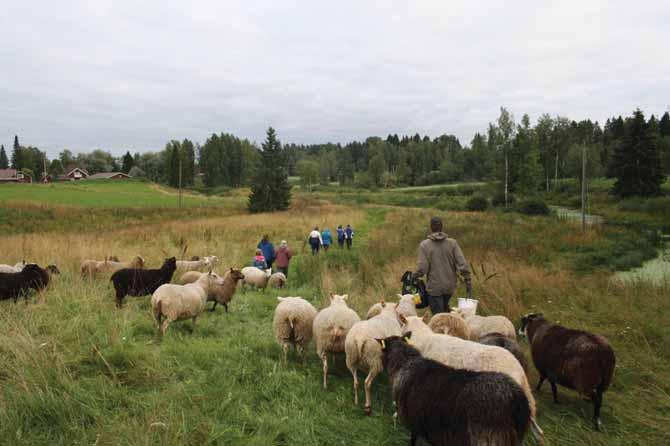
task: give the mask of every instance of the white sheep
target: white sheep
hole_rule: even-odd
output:
[[[219,260],[217,256],[207,256],[194,260],[177,260],[177,269],[180,270],[192,271],[204,269],[212,269],[218,264]]]
[[[348,295],[340,295],[330,294],[330,305],[320,311],[315,318],[313,324],[313,332],[315,340],[317,354],[323,363],[323,385],[325,390],[327,388],[328,354],[333,354],[344,353],[345,349],[345,340],[348,333],[351,328],[355,323],[360,321],[360,318],[356,312],[347,306],[347,302]]]
[[[252,286],[258,289],[265,290],[268,284],[269,280],[271,276],[271,270],[262,270],[256,267],[249,266],[242,268],[241,272],[244,276],[244,284]]]
[[[477,341],[483,337],[492,334],[499,334],[509,339],[516,340],[516,331],[512,322],[507,318],[501,315],[487,316],[480,316],[468,311],[459,310],[457,312],[464,320],[469,332],[470,340]]]
[[[155,320],[163,336],[171,322],[181,320],[192,319],[192,329],[194,330],[196,325],[196,321],[199,314],[205,310],[208,297],[215,292],[216,288],[223,285],[223,278],[215,273],[203,274],[195,283],[185,285],[167,284],[162,285],[152,294],[151,303]]]
[[[271,287],[276,288],[282,288],[286,285],[287,281],[287,279],[285,275],[281,272],[278,272],[271,274],[268,281],[268,285]]]
[[[417,316],[415,300],[414,302],[415,295],[409,294],[403,295],[398,293],[399,300],[397,304],[397,312],[407,317],[410,316]],[[381,313],[384,302],[383,300],[380,302],[376,303],[370,307],[366,315],[366,319],[369,319]]]
[[[273,332],[278,342],[282,347],[284,360],[285,364],[287,361],[289,345],[293,344],[296,350],[302,357],[304,364],[306,361],[306,349],[313,336],[312,328],[314,319],[317,312],[312,304],[300,297],[278,297],[279,303],[275,309],[273,321]]]
[[[13,266],[6,264],[0,264],[0,272],[5,273],[17,273],[21,271],[22,269],[20,270]]]
[[[461,315],[453,311],[448,313],[439,313],[432,316],[428,325],[433,332],[441,334],[446,334],[467,340],[470,340],[470,332]]]
[[[536,421],[536,404],[525,373],[519,361],[508,351],[500,347],[485,345],[443,334],[434,333],[426,323],[428,314],[424,318],[400,316],[403,334],[411,333],[410,343],[421,352],[424,357],[440,362],[450,367],[481,372],[498,372],[506,374],[519,384],[529,402],[531,413],[533,435],[541,442],[542,432]]]
[[[183,285],[196,282],[204,273],[203,272],[195,271],[188,271],[181,275],[181,276],[177,281],[176,283],[182,285]]]
[[[375,340],[401,335],[401,331],[395,304],[383,304],[381,313],[367,320],[363,320],[354,324],[347,335],[345,341],[346,365],[352,374],[354,391],[354,402],[358,405],[358,392],[359,382],[357,374],[358,369],[368,372],[365,382],[365,411],[368,416],[371,412],[371,385],[377,375],[383,371],[381,345]]]
[[[140,256],[135,256],[130,262],[122,262],[108,258],[102,261],[92,260],[89,259],[82,261],[80,268],[80,272],[83,277],[93,278],[94,276],[105,273],[108,274],[112,274],[120,269],[129,268],[133,268],[142,269],[144,266],[144,259]]]

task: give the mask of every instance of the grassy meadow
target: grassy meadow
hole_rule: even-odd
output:
[[[425,235],[428,218],[434,213],[444,216],[447,234],[458,239],[474,271],[473,286],[482,314],[505,314],[516,323],[522,314],[535,310],[560,323],[601,333],[611,341],[618,359],[614,383],[603,399],[603,433],[591,429],[591,404],[571,391],[560,387],[561,405],[553,404],[548,384],[537,394],[539,419],[549,445],[637,445],[666,444],[670,436],[670,305],[667,287],[615,285],[606,269],[581,271],[574,266],[581,252],[609,243],[607,231],[597,228],[582,236],[577,225],[549,217],[532,217],[498,211],[475,213],[378,203],[347,203],[327,194],[297,194],[291,211],[265,215],[243,214],[243,195],[214,199],[217,205],[181,211],[158,206],[106,208],[112,222],[96,217],[85,227],[75,221],[95,208],[55,201],[56,206],[24,199],[8,199],[0,188],[1,213],[0,263],[13,263],[22,259],[59,265],[62,272],[47,290],[34,297],[29,304],[0,303],[0,445],[406,445],[409,437],[403,426],[393,427],[389,382],[383,375],[373,384],[373,416],[365,417],[362,407],[353,406],[352,380],[341,357],[330,368],[329,391],[321,388],[321,366],[312,346],[306,367],[292,355],[287,366],[280,364],[281,351],[270,330],[277,295],[303,296],[319,308],[326,305],[329,292],[349,293],[351,305],[362,315],[379,298],[392,299],[399,290],[400,274],[414,267],[416,246]],[[236,294],[227,314],[220,308],[199,318],[197,331],[190,333],[190,322],[172,324],[164,340],[159,337],[152,321],[149,297],[129,298],[123,310],[115,309],[112,288],[105,278],[88,284],[78,274],[80,260],[115,255],[125,260],[140,253],[155,268],[167,254],[178,255],[187,245],[187,256],[215,254],[222,260],[220,270],[249,263],[259,238],[267,232],[274,242],[286,238],[297,254],[291,266],[288,289]],[[348,222],[357,230],[353,248],[312,257],[301,245],[313,225],[334,227]],[[51,221],[10,226],[6,210],[52,212]],[[538,382],[533,368],[530,384]],[[144,218],[132,220],[137,211]]]

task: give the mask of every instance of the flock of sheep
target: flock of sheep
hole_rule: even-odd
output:
[[[394,303],[379,302],[371,307],[363,320],[347,304],[347,295],[330,295],[330,305],[318,311],[311,303],[300,297],[280,297],[273,316],[273,331],[287,362],[289,346],[293,345],[305,363],[309,342],[315,340],[317,354],[323,364],[323,387],[327,389],[328,355],[344,354],[353,379],[354,403],[358,404],[359,370],[368,372],[364,381],[365,413],[371,414],[371,390],[374,379],[385,370],[390,375],[397,416],[411,429],[411,444],[424,437],[431,445],[463,444],[482,445],[519,445],[529,430],[539,444],[544,444],[544,434],[537,422],[535,400],[527,377],[528,363],[517,341],[517,332],[512,322],[504,316],[480,316],[464,310],[418,317],[414,295],[404,294]],[[144,259],[139,256],[128,262],[121,262],[113,256],[102,261],[86,260],[81,263],[81,277],[91,278],[103,275],[113,282],[117,305],[120,309],[126,296],[151,296],[151,305],[157,328],[163,336],[171,322],[192,319],[193,327],[209,301],[214,302],[211,311],[220,303],[226,311],[240,283],[264,290],[267,286],[282,287],[287,283],[284,275],[251,267],[231,268],[222,276],[212,271],[219,261],[216,256],[180,260],[168,257],[159,269],[146,269]],[[554,399],[557,403],[557,384],[576,390],[593,401],[595,429],[599,429],[602,397],[612,381],[616,358],[607,340],[601,336],[552,324],[540,314],[529,314],[522,319],[519,333],[528,337],[533,362],[540,376],[537,391],[549,379]],[[46,268],[23,262],[14,266],[0,265],[0,300],[26,298],[31,290],[43,290],[59,269],[53,264]],[[171,283],[176,270],[182,272],[175,284]]]
[[[519,445],[529,430],[539,444],[544,444],[544,434],[537,422],[535,401],[527,376],[527,362],[516,338],[517,332],[512,322],[504,316],[480,316],[464,310],[418,317],[414,302],[415,296],[405,294],[395,303],[380,302],[372,306],[363,321],[347,304],[347,295],[330,295],[330,306],[319,311],[309,302],[299,297],[280,297],[273,317],[273,330],[287,360],[288,346],[293,345],[304,361],[308,345],[314,338],[317,354],[323,364],[323,387],[327,387],[328,355],[345,354],[347,366],[353,377],[354,403],[358,404],[359,370],[367,372],[364,384],[366,413],[371,414],[371,390],[374,379],[384,370],[389,374],[398,417],[411,429],[413,446],[419,437],[434,445],[460,444],[477,445]],[[573,389],[592,400],[594,407],[594,427],[599,430],[602,396],[611,383],[615,365],[615,356],[607,340],[601,336],[552,324],[540,314],[529,314],[522,319],[519,333],[529,337],[533,362],[540,375],[537,391],[546,379],[550,381],[554,398],[557,403],[557,384]]]

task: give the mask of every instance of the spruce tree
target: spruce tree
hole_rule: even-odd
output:
[[[0,169],[5,169],[9,167],[9,161],[5,150],[4,145],[0,145]]]
[[[262,212],[269,212],[288,209],[290,205],[291,193],[291,188],[288,182],[288,172],[287,159],[280,143],[276,138],[275,130],[269,126],[265,142],[262,145],[260,164],[255,173],[252,184],[248,205],[249,211],[253,213]]]
[[[25,167],[24,164],[24,159],[21,146],[19,144],[18,137],[19,136],[15,135],[14,143],[11,158],[11,168],[19,170]]]
[[[127,152],[122,158],[122,169],[121,167],[122,172],[128,174],[131,169],[134,165],[134,159],[132,155],[131,155],[129,151],[127,151]]]
[[[612,167],[617,179],[614,186],[614,193],[620,197],[637,196],[657,196],[661,194],[661,185],[665,179],[661,166],[661,162],[658,144],[658,131],[655,121],[647,123],[642,112],[638,109],[634,112],[633,117],[627,120],[622,143],[616,149],[612,163]]]

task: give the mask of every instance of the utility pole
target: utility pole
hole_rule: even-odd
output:
[[[179,160],[179,207],[181,210],[182,204],[182,157],[180,152],[178,152]]]
[[[508,203],[508,175],[509,171],[508,168],[508,152],[509,151],[505,150],[505,186],[504,193],[505,203],[505,207],[507,207]]]
[[[43,155],[43,182],[46,183],[47,181],[47,177],[46,158],[46,152],[44,152]]]
[[[586,145],[583,145],[582,150],[582,170],[581,193],[581,206],[582,234],[586,233],[586,162],[587,164],[586,155]]]

